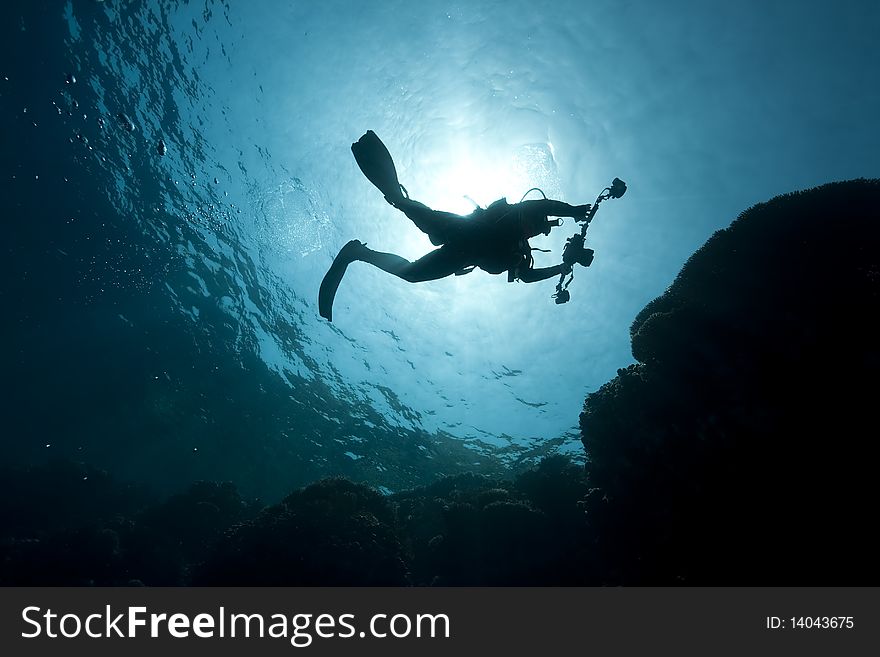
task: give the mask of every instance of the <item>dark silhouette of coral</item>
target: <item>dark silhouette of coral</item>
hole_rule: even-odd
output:
[[[496,585],[517,581],[528,584],[540,578],[540,566],[552,547],[548,517],[516,494],[509,483],[475,475],[462,475],[444,479],[432,485],[402,494],[395,499],[402,528],[413,563],[413,577],[416,584],[451,585]]]
[[[197,482],[186,491],[161,502],[146,490],[119,483],[106,473],[80,464],[56,461],[43,467],[33,467],[22,470],[5,469],[0,481],[0,585],[126,585],[136,583],[152,585],[180,585],[188,583],[193,565],[204,559],[224,532],[235,523],[244,521],[256,515],[257,506],[242,499],[229,483]]]
[[[579,502],[586,490],[583,469],[554,456],[512,482],[475,475],[447,477],[430,486],[387,497],[370,488],[342,479],[324,480],[296,492],[258,513],[256,504],[242,499],[232,485],[201,482],[166,500],[135,505],[117,513],[106,513],[88,497],[61,506],[75,522],[41,526],[35,512],[45,507],[37,495],[27,494],[45,485],[62,499],[82,482],[80,478],[51,480],[32,469],[28,479],[19,475],[19,514],[33,517],[32,526],[7,526],[0,540],[0,584],[7,585],[365,585],[568,584],[586,581],[582,550],[584,522]],[[108,478],[103,488],[110,498],[127,488]],[[83,466],[68,464],[48,470],[78,472]]]
[[[602,546],[600,571],[606,581],[617,583],[856,584],[877,580],[877,543],[870,519],[876,512],[877,491],[872,483],[877,454],[875,403],[878,361],[877,324],[880,295],[880,182],[854,180],[780,197],[744,212],[729,228],[718,232],[691,257],[671,287],[638,315],[631,328],[633,355],[639,361],[587,399],[581,421],[590,484],[598,488],[587,503],[592,529]]]
[[[386,499],[374,489],[342,479],[328,479],[291,494],[279,504],[267,508],[254,520],[234,527],[195,578],[195,583],[209,585],[402,585],[408,583],[406,566],[395,530],[393,512]]]

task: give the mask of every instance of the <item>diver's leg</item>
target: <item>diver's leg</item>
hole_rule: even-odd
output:
[[[469,264],[466,257],[456,250],[446,247],[434,250],[414,262],[409,261],[402,257],[395,254],[379,252],[364,247],[356,254],[356,259],[371,264],[408,282],[421,282],[440,279],[455,273]]]
[[[461,226],[461,222],[467,220],[463,216],[448,212],[435,210],[422,203],[409,198],[395,199],[393,205],[404,213],[420,230],[428,235],[432,243],[436,245],[443,244],[449,240]]]
[[[319,315],[332,322],[332,307],[338,287],[350,264],[358,260],[368,263],[409,282],[421,282],[443,278],[461,270],[469,264],[467,256],[447,245],[433,251],[412,263],[399,255],[371,250],[357,240],[351,240],[341,249],[321,283],[319,291]]]

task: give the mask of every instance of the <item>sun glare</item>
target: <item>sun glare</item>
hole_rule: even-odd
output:
[[[552,145],[548,143],[523,144],[512,152],[502,152],[496,149],[481,147],[474,144],[451,144],[441,152],[432,153],[429,159],[433,166],[431,171],[424,173],[430,176],[431,183],[425,189],[425,202],[433,208],[468,215],[478,205],[484,208],[499,198],[507,198],[510,203],[516,203],[531,187],[541,187],[548,196],[558,195],[559,185]]]
[[[435,209],[468,215],[478,206],[486,207],[499,198],[507,198],[509,203],[517,203],[530,188],[538,187],[550,198],[562,198],[552,144],[546,143],[528,143],[506,152],[496,149],[481,148],[473,144],[449,144],[426,155],[419,178],[431,182],[421,186],[414,197]],[[443,280],[446,318],[453,320],[463,317],[483,316],[493,303],[505,303],[514,291],[506,289],[506,276],[491,276],[478,271],[465,277],[451,277]],[[399,249],[409,258],[420,257],[434,248],[426,236],[417,230],[409,230],[400,236]],[[540,198],[540,192],[532,191],[527,198]]]

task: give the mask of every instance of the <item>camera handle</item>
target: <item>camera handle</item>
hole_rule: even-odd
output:
[[[583,219],[574,218],[575,220],[582,223],[580,232],[573,235],[567,240],[565,249],[563,253],[563,263],[572,266],[568,273],[562,272],[556,287],[556,292],[552,296],[558,306],[570,300],[570,293],[567,288],[573,280],[574,265],[580,262],[579,256],[582,251],[587,229],[594,218],[601,202],[610,198],[619,198],[623,196],[627,188],[625,183],[618,178],[614,178],[611,185],[603,190],[596,199],[590,210]],[[590,253],[585,267],[592,261],[592,253]]]

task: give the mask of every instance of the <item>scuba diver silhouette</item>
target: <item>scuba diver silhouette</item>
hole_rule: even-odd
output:
[[[423,282],[468,273],[477,267],[491,274],[508,273],[508,281],[536,282],[560,275],[557,291],[569,295],[561,288],[563,276],[571,274],[573,264],[578,263],[588,266],[592,258],[592,250],[584,248],[581,238],[578,253],[559,264],[545,268],[535,268],[528,240],[540,234],[546,235],[561,222],[547,217],[572,217],[580,221],[589,221],[595,212],[590,204],[574,206],[547,198],[510,204],[501,199],[466,216],[431,209],[426,205],[410,198],[407,191],[399,182],[393,161],[387,149],[371,129],[352,145],[352,152],[363,173],[385,196],[387,202],[402,212],[439,247],[413,262],[395,254],[376,251],[357,240],[351,240],[341,248],[321,284],[319,294],[319,314],[332,322],[332,306],[336,292],[349,264],[355,261],[365,262],[409,282]]]

